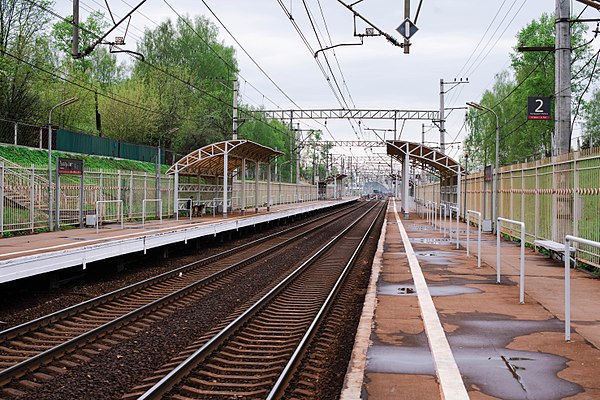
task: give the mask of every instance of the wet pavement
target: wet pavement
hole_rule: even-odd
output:
[[[466,225],[459,224],[460,250],[450,238],[417,217],[402,221],[423,274],[469,397],[475,399],[600,399],[600,280],[584,272],[572,270],[572,334],[570,343],[565,342],[564,327],[564,268],[561,263],[527,248],[526,257],[525,304],[519,304],[519,244],[503,241],[501,247],[502,284],[496,284],[496,243],[493,235],[482,235],[482,268],[477,268],[477,242],[471,243],[471,256],[466,258]],[[428,339],[406,253],[391,202],[377,261],[378,267],[370,290],[375,294],[373,318],[364,317],[368,340],[357,339],[354,362],[350,366],[342,399],[442,399],[438,376],[430,347],[436,345]]]

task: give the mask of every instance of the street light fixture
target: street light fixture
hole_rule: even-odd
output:
[[[49,231],[55,230],[54,228],[58,229],[58,220],[55,228],[53,225],[53,201],[52,178],[52,113],[56,108],[69,105],[78,101],[79,101],[79,98],[74,97],[57,104],[52,107],[49,112],[48,125],[48,170],[49,192],[49,210],[48,214],[49,222]]]
[[[466,104],[471,107],[481,111],[491,112],[495,116],[496,120],[496,135],[495,139],[496,143],[495,148],[495,165],[493,177],[493,194],[492,196],[494,203],[492,218],[493,233],[495,234],[497,228],[496,219],[498,216],[498,170],[499,148],[499,119],[497,113],[490,108],[474,102],[467,102]]]

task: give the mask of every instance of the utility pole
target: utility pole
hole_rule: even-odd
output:
[[[570,12],[570,0],[556,0],[556,25],[555,58],[555,131],[553,147],[553,155],[557,155],[568,153],[570,149],[571,125],[571,43]]]
[[[77,57],[79,53],[79,0],[73,0],[73,22],[72,55],[73,57]]]
[[[444,88],[444,83],[443,79],[440,79],[440,108],[439,115],[440,119],[439,123],[440,141],[440,152],[445,155],[445,114],[444,93],[445,95]]]
[[[440,108],[439,115],[440,119],[439,121],[440,143],[440,152],[445,155],[445,132],[446,134],[445,125],[445,100],[444,98],[445,94],[460,84],[469,83],[468,79],[463,82],[462,78],[458,81],[455,80],[450,82],[444,82],[443,77],[440,81]],[[454,85],[447,91],[444,90],[444,85]]]
[[[234,79],[233,84],[233,129],[232,140],[237,140],[238,138],[238,98],[239,84],[237,79]]]

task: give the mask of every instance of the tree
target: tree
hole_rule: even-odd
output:
[[[552,46],[554,42],[555,22],[551,15],[543,14],[539,19],[533,21],[520,31],[517,37],[518,44],[515,48],[515,52],[511,54],[511,70],[497,73],[493,88],[485,92],[479,103],[494,110],[498,114],[500,126],[499,164],[504,165],[552,155],[552,133],[554,129],[554,121],[527,121],[527,96],[554,96],[554,52],[519,52],[516,47],[524,45],[529,47]],[[491,113],[484,115],[480,110],[470,110],[467,122],[470,132],[465,141],[465,148],[469,149],[469,160],[479,168],[492,162],[495,154],[495,120]],[[573,63],[573,92],[574,106],[581,100],[585,87],[586,79],[590,79],[592,67],[589,62],[591,56],[590,45],[584,41],[586,26],[576,22],[572,27]]]
[[[145,56],[145,61],[136,61],[132,77],[142,81],[158,93],[160,109],[166,111],[158,120],[158,130],[165,132],[171,130],[176,123],[179,129],[171,139],[172,147],[181,152],[186,152],[211,142],[227,139],[231,135],[233,94],[232,83],[238,69],[233,48],[224,46],[218,39],[218,29],[204,17],[184,17],[175,24],[169,19],[153,30],[146,31],[137,51]]]
[[[600,90],[596,89],[593,94],[592,97],[586,105],[584,113],[585,122],[584,125],[581,147],[584,149],[594,147],[600,147]]]
[[[45,37],[45,27],[49,20],[40,7],[50,6],[50,0],[40,0],[37,5],[29,1],[15,0],[0,0],[0,117],[16,120],[27,120],[32,121],[41,119],[40,104],[36,89],[43,85],[43,79],[34,66],[46,65],[48,47]]]

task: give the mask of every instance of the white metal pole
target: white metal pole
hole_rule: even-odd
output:
[[[501,275],[500,270],[501,270],[500,261],[500,231],[499,226],[497,226],[498,229],[496,230],[497,240],[497,267],[497,283],[500,283],[500,279]],[[496,221],[496,225],[498,225],[499,221]]]
[[[227,212],[228,190],[228,149],[224,152],[223,163],[223,169],[224,173],[223,180],[223,218],[227,218]]]
[[[571,339],[570,318],[570,281],[570,252],[569,248],[570,236],[566,235],[564,242],[564,262],[565,270],[564,272],[565,292],[565,339],[568,343]]]

